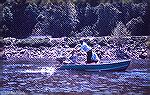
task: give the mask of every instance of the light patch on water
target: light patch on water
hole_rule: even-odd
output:
[[[36,70],[27,70],[23,72],[28,73],[40,73],[44,74],[47,73],[51,75],[56,71],[56,68],[52,67],[43,67],[41,68],[40,68]]]
[[[17,91],[0,91],[0,95],[25,95],[27,94],[25,92]],[[19,93],[20,94],[18,94],[18,93]]]

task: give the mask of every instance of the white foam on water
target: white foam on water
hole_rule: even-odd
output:
[[[27,70],[23,72],[30,73],[40,73],[44,74],[47,73],[51,75],[56,71],[56,68],[52,67],[42,67],[42,68],[34,70]]]

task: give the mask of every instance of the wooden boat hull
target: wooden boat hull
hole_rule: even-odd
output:
[[[69,64],[65,64],[63,65],[58,69],[63,70],[80,70],[84,71],[82,70],[87,71],[125,71],[128,67],[130,63],[130,60],[122,60],[124,61],[120,61],[106,62],[98,64],[71,64],[73,63]]]

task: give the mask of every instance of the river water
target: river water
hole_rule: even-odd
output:
[[[148,95],[150,92],[150,61],[148,60],[133,60],[127,70],[123,72],[92,72],[78,71],[60,70],[56,70],[56,63],[58,67],[59,67],[58,63],[50,61],[51,62],[39,60],[41,61],[35,61],[30,60],[26,61],[1,61],[1,68],[0,95],[45,95],[49,94],[56,95],[76,95],[74,94],[81,95],[113,95],[144,95]]]

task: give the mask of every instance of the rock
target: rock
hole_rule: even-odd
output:
[[[61,63],[64,63],[62,62],[66,60],[66,58],[64,57],[59,57],[61,58],[56,58],[56,62],[57,61]]]
[[[140,53],[139,58],[144,59],[148,58],[147,57],[146,55],[141,54]]]
[[[128,54],[118,48],[117,50],[116,48],[116,55],[118,59],[129,59],[129,56],[127,55]]]

